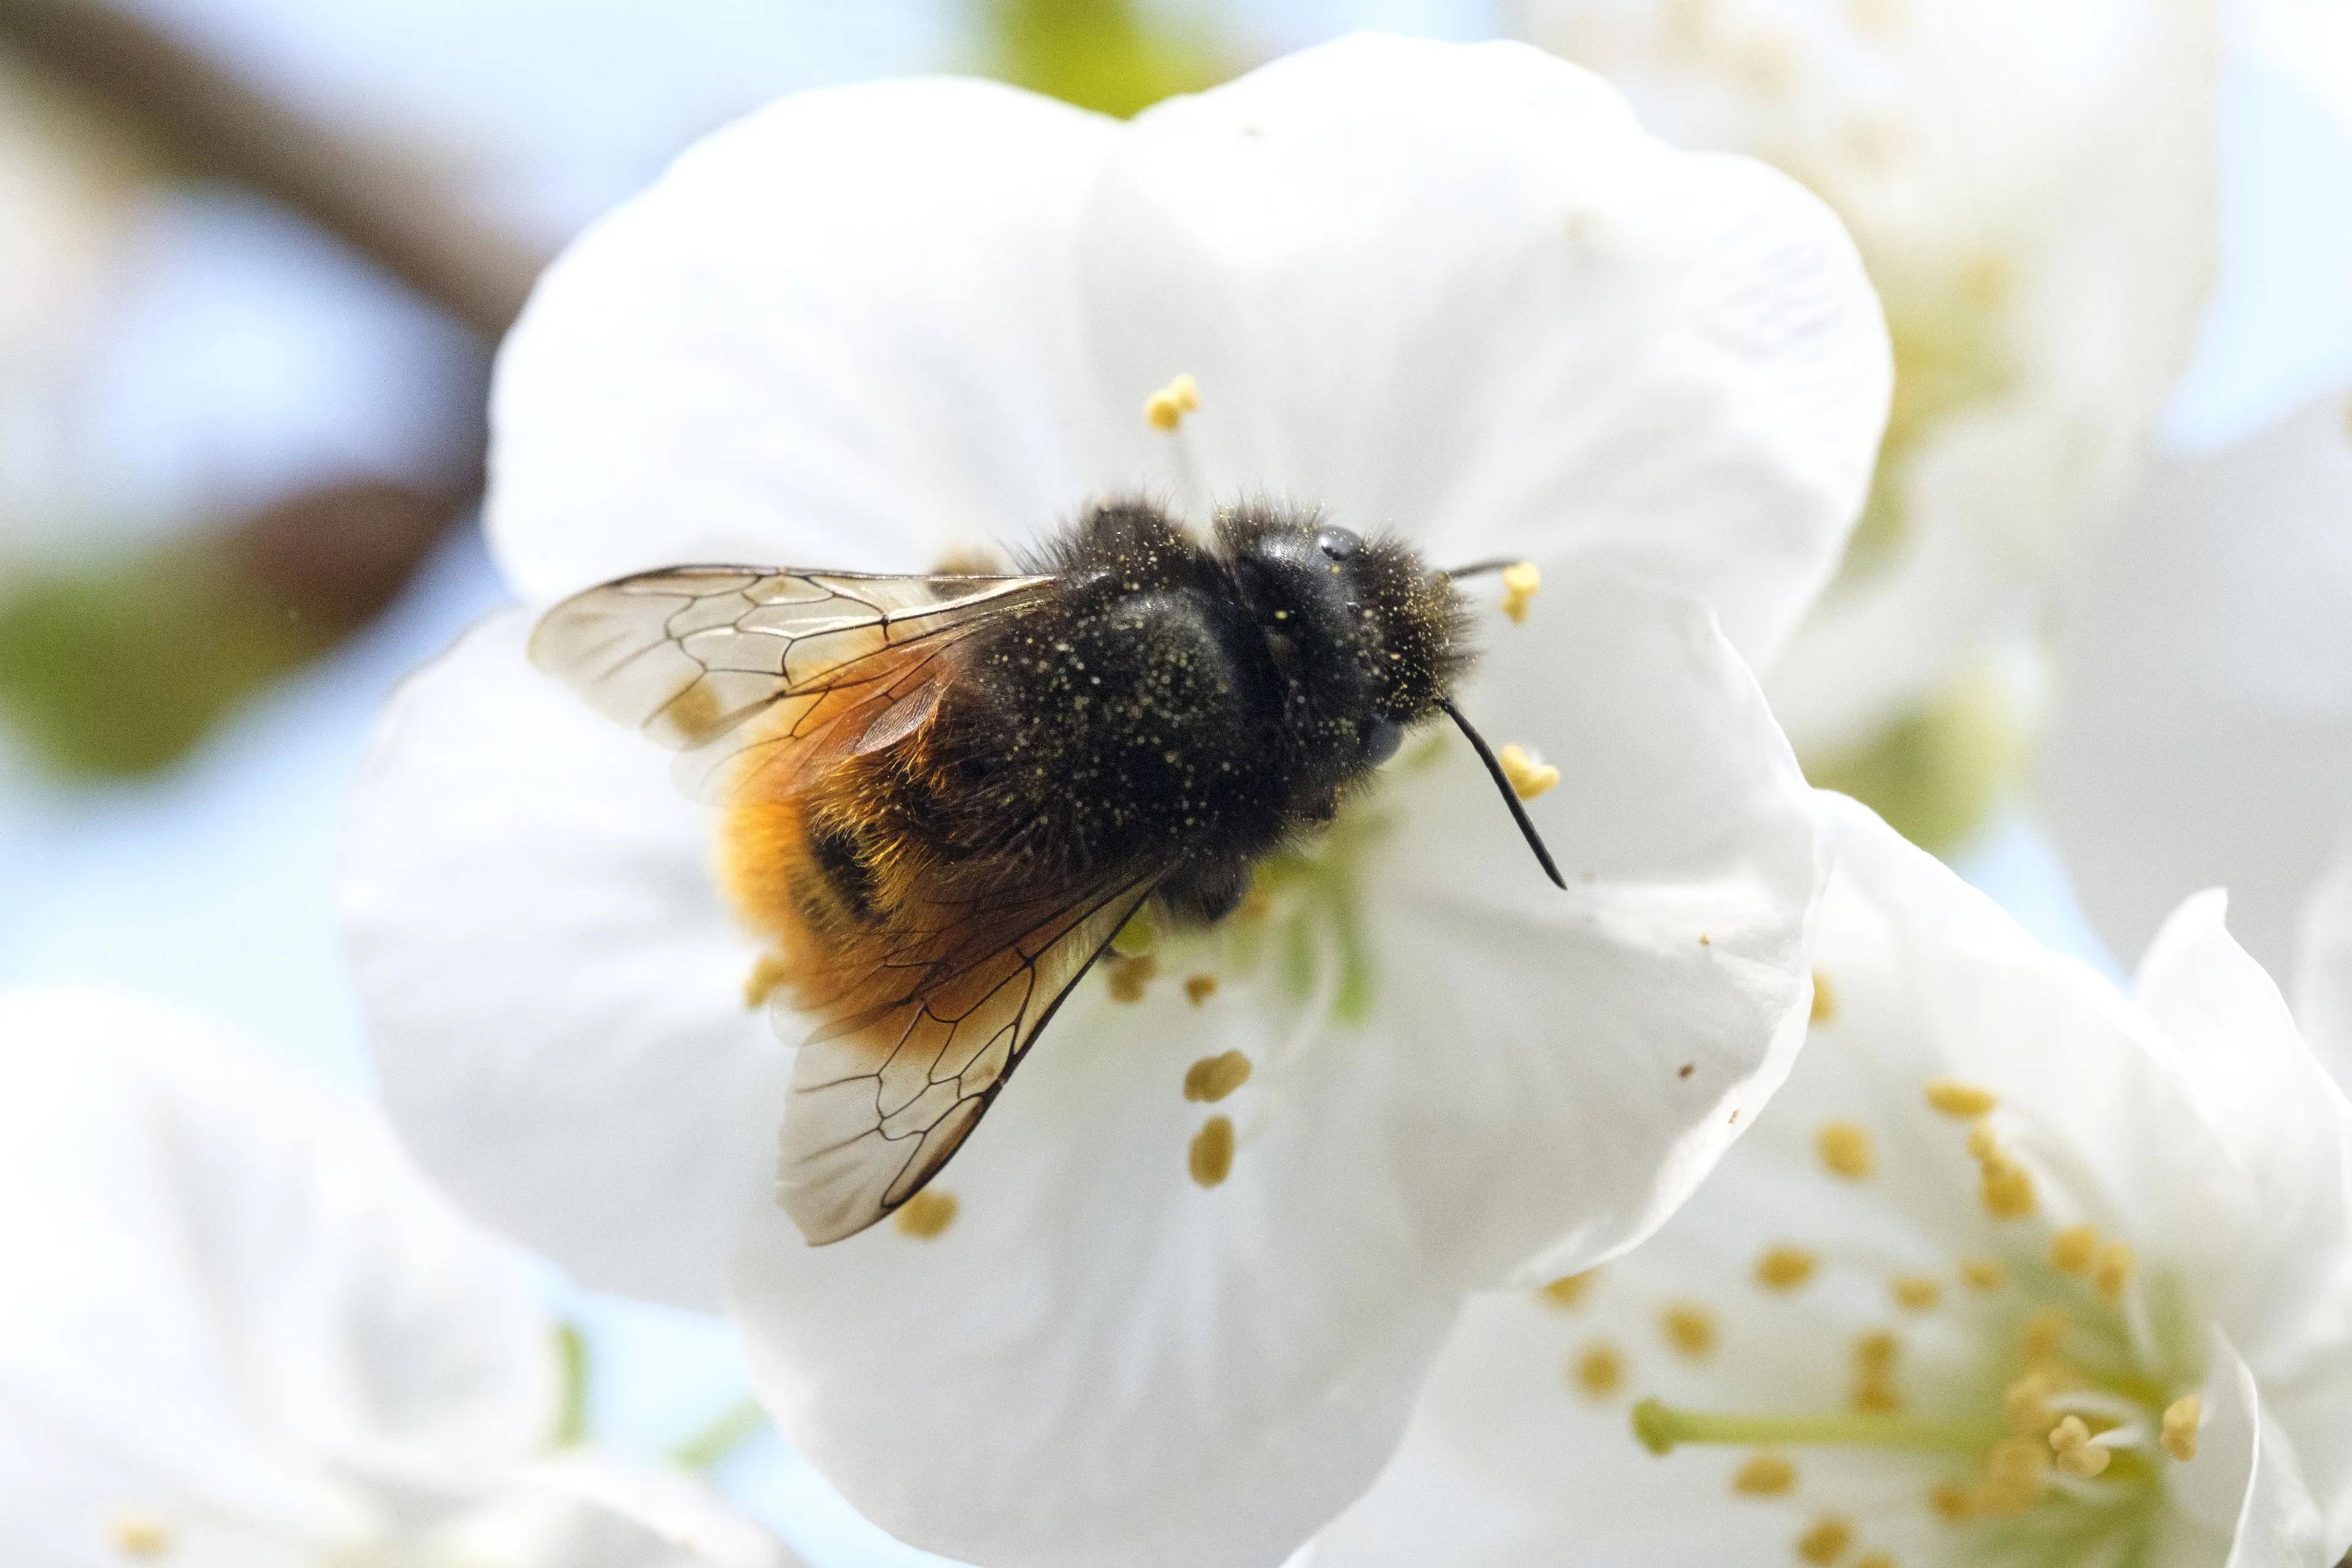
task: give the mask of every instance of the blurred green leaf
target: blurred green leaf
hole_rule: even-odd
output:
[[[1003,79],[1101,112],[1125,118],[1169,96],[1207,89],[1237,74],[1238,66],[1213,32],[1204,27],[1178,31],[1147,17],[1136,5],[1120,0],[977,0],[983,34],[989,44],[988,72]]]
[[[1888,727],[1874,743],[1852,752],[1802,758],[1808,778],[1815,785],[1850,795],[1869,805],[1913,843],[1939,856],[1951,849],[1986,819],[2022,758],[2021,736],[2013,695],[1992,670],[1980,668],[1963,676],[1941,696]]]

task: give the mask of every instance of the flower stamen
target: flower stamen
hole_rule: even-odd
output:
[[[1249,1058],[1238,1049],[1232,1049],[1215,1057],[1201,1058],[1189,1067],[1183,1080],[1183,1094],[1186,1101],[1217,1103],[1248,1082],[1254,1067]]]
[[[109,1532],[115,1549],[126,1556],[143,1558],[160,1557],[171,1551],[173,1542],[169,1529],[161,1520],[143,1512],[126,1512],[117,1516],[111,1522]]]
[[[1211,1117],[1194,1136],[1188,1152],[1188,1167],[1192,1179],[1202,1188],[1213,1188],[1226,1180],[1231,1172],[1236,1142],[1234,1124],[1228,1117],[1221,1114]]]
[[[1172,432],[1179,428],[1185,414],[1199,406],[1199,392],[1197,379],[1190,374],[1179,374],[1164,387],[1150,394],[1144,404],[1145,417],[1154,428]]]
[[[1867,1129],[1853,1121],[1833,1121],[1822,1126],[1816,1138],[1821,1162],[1833,1173],[1854,1181],[1868,1177],[1874,1169],[1874,1150]]]
[[[1758,1262],[1755,1272],[1758,1283],[1765,1289],[1779,1291],[1790,1291],[1801,1288],[1815,1276],[1819,1260],[1811,1251],[1790,1246],[1776,1246],[1767,1249]]]
[[[2198,1431],[2201,1421],[2201,1398],[2194,1394],[2173,1401],[2163,1412],[2160,1442],[2165,1450],[2177,1461],[2187,1462],[2196,1458]]]
[[[936,1187],[927,1187],[908,1199],[894,1215],[894,1226],[899,1234],[917,1239],[929,1239],[942,1233],[956,1217],[960,1207],[959,1201],[950,1194]]]
[[[1978,1452],[1990,1435],[1979,1428],[1886,1415],[1831,1413],[1792,1415],[1759,1415],[1683,1411],[1651,1397],[1639,1402],[1632,1413],[1633,1434],[1653,1454],[1666,1455],[1681,1445],[1724,1445],[1858,1446],[1935,1452]]]
[[[1557,766],[1543,763],[1536,753],[1513,743],[1505,745],[1496,752],[1496,759],[1515,794],[1520,800],[1533,800],[1559,785],[1561,775]]]
[[[1505,570],[1501,578],[1504,592],[1500,605],[1505,616],[1515,624],[1524,624],[1532,599],[1540,587],[1540,572],[1532,562],[1517,562]]]

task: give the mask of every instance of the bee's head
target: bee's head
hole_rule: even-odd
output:
[[[1368,539],[1315,516],[1258,504],[1229,510],[1218,520],[1218,537],[1276,659],[1299,685],[1318,716],[1328,722],[1355,725],[1373,763],[1392,753],[1405,729],[1436,715],[1467,659],[1465,604],[1445,578],[1432,574],[1411,548],[1392,539]]]

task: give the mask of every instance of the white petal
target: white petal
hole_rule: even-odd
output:
[[[147,1008],[71,993],[0,997],[0,1537],[36,1558],[83,1563],[112,1557],[109,1531],[121,1516],[149,1516],[195,1547],[211,1539],[228,1563],[270,1563],[272,1551],[348,1542],[372,1523],[372,1509],[331,1475],[344,1457],[394,1449],[426,1452],[457,1468],[502,1466],[545,1441],[556,1413],[552,1342],[530,1263],[465,1221],[417,1174],[375,1118],[210,1033]]]
[[[2074,543],[2104,519],[2193,342],[2212,268],[2216,28],[2210,0],[2088,0],[2056,10],[2027,0],[1910,0],[1864,8],[1840,0],[1722,0],[1694,9],[1629,0],[1534,0],[1530,34],[1622,84],[1646,124],[1677,144],[1754,153],[1786,168],[1827,199],[1856,237],[1892,321],[1905,382],[1891,481],[1903,498],[1903,540],[1879,561],[1861,563],[1825,597],[1766,685],[1801,753],[1854,745],[1931,692],[2017,615]]]
[[[2294,1012],[2311,1047],[2340,1085],[2352,1090],[2352,853],[2340,853],[2311,889],[2304,903],[2294,970]]]
[[[2158,1540],[2158,1568],[2196,1568],[2221,1562],[2224,1568],[2329,1568],[2352,1539],[2324,1525],[2303,1479],[2295,1449],[2271,1418],[2253,1372],[2241,1360],[2227,1335],[2216,1330],[2209,1340],[2209,1373],[2200,1395],[2205,1414],[2198,1439],[2198,1458],[2186,1464],[2164,1463],[2173,1510]]]
[[[991,1564],[1278,1563],[1368,1481],[1396,1438],[1422,1368],[1466,1289],[1496,1281],[1540,1250],[1577,1261],[1628,1244],[1663,1218],[1783,1071],[1804,1023],[1803,926],[1818,866],[1806,793],[1747,672],[1695,605],[1643,584],[1570,582],[1549,637],[1501,636],[1475,700],[1531,739],[1539,714],[1570,781],[1538,805],[1572,880],[1566,897],[1543,880],[1464,745],[1436,773],[1396,783],[1389,834],[1363,877],[1374,982],[1370,1023],[1304,1031],[1274,975],[1229,984],[1195,1008],[1171,979],[1133,1008],[1085,984],[939,1185],[960,1204],[945,1234],[918,1241],[890,1227],[812,1250],[779,1215],[755,1216],[733,1290],[761,1391],[788,1436],[868,1516],[919,1546]],[[1248,1085],[1213,1110],[1181,1097],[1188,1066],[1232,1048],[1258,1064]],[[1240,1137],[1230,1179],[1205,1191],[1188,1175],[1187,1146],[1211,1113],[1231,1115]]]
[[[1174,489],[1219,500],[1262,489],[1328,505],[1350,526],[1398,528],[1447,561],[1514,553],[1559,559],[1566,570],[1631,569],[1678,585],[1714,607],[1732,642],[1754,658],[1767,656],[1826,576],[1862,499],[1891,376],[1882,320],[1843,230],[1792,182],[1746,160],[1677,154],[1643,132],[1605,83],[1518,44],[1452,47],[1364,36],[1292,56],[1222,89],[1150,110],[1108,163],[1087,209],[1083,282],[1105,395],[1124,409],[1179,371],[1197,376],[1202,398],[1160,461]]]
[[[1113,122],[1009,88],[963,81],[904,81],[797,95],[700,142],[648,192],[600,222],[550,269],[501,353],[497,379],[489,529],[499,561],[526,599],[542,600],[638,569],[702,561],[920,572],[948,545],[1028,539],[1113,479],[1081,457],[1106,414],[1090,399],[1077,334],[1072,226],[1090,178],[1117,133]],[[1139,427],[1140,391],[1116,411]]]
[[[2216,457],[2168,464],[2152,478],[2121,524],[2067,581],[2053,674],[2053,704],[2039,788],[2086,910],[2118,952],[2139,951],[2179,899],[2203,886],[2227,885],[2239,939],[2267,968],[2284,973],[2305,892],[2352,822],[2352,440],[2341,399],[2328,398]]]
[[[524,659],[525,616],[496,616],[404,686],[385,710],[352,806],[339,898],[387,1108],[419,1160],[474,1212],[552,1257],[585,1284],[690,1306],[715,1307],[728,1247],[744,1202],[763,1192],[790,1053],[741,990],[760,951],[736,926],[711,877],[710,816],[672,786],[667,753],[602,719]]]
[[[2266,1390],[2265,1411],[2292,1437],[2333,1533],[2352,1543],[2352,1426],[2344,1417],[2352,1402],[2352,1106],[2305,1047],[2274,985],[2224,929],[2224,897],[2212,891],[2187,901],[2160,931],[2138,970],[2139,1000],[2173,1040],[2200,1110],[2258,1186],[2259,1206],[2218,1312]]]
[[[569,1453],[561,1458],[517,1468],[492,1499],[445,1524],[433,1537],[431,1546],[453,1561],[512,1564],[516,1568],[803,1568],[799,1560],[765,1531],[726,1504],[698,1479],[680,1471],[623,1463],[594,1454]]]

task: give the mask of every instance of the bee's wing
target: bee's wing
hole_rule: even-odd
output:
[[[533,631],[530,652],[535,666],[564,681],[601,712],[682,753],[677,776],[689,794],[708,794],[728,762],[754,744],[772,752],[759,765],[786,764],[851,710],[872,710],[867,731],[907,732],[928,715],[946,649],[990,620],[1029,603],[1055,580],[1049,577],[902,576],[695,566],[643,574],[585,591],[551,608]],[[747,721],[790,704],[757,726]]]
[[[778,1200],[813,1245],[840,1240],[871,1226],[910,1198],[941,1169],[973,1129],[1055,1011],[1157,883],[1157,872],[1139,871],[1046,893],[1012,888],[956,902],[929,902],[903,927],[840,944],[824,956],[834,994],[819,1010],[824,1022],[798,1053],[782,1140]]]

